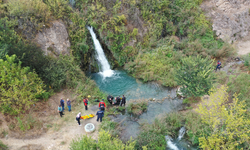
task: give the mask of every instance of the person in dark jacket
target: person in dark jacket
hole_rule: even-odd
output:
[[[113,97],[110,95],[108,95],[107,99],[110,104],[112,105]]]
[[[60,103],[62,107],[62,111],[64,111],[64,102],[63,98],[61,98]]]
[[[68,98],[67,101],[67,105],[69,113],[71,110],[71,102]]]
[[[121,105],[122,107],[123,103],[125,107],[126,102],[126,98],[123,94]]]
[[[81,126],[80,122],[81,116],[81,112],[79,112],[76,117],[77,123],[78,121],[79,126]]]
[[[219,60],[217,63],[216,72],[218,68],[220,71],[221,66],[221,62]]]
[[[101,109],[100,107],[98,112],[97,110],[96,116],[97,114],[97,122],[98,122],[100,118],[100,122],[102,122],[102,118],[104,117],[104,113]]]
[[[117,97],[115,97],[115,103],[114,101],[113,105],[120,105],[121,99],[119,96]]]

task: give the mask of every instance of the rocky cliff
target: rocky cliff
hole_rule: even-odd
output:
[[[35,41],[40,45],[42,49],[45,53],[45,55],[59,56],[59,54],[61,54],[65,55],[70,53],[70,48],[69,50],[70,45],[68,33],[64,24],[60,21],[55,21],[51,23],[51,27],[43,29],[43,30],[36,35]]]
[[[250,5],[250,1],[248,0],[205,0],[201,6],[202,8],[206,13],[206,14],[211,20],[213,24],[213,28],[216,32],[217,36],[225,41],[233,42],[245,37],[249,35],[250,25],[250,17],[249,13]]]

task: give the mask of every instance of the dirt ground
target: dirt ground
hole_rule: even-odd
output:
[[[98,107],[97,105],[90,105],[89,109],[86,111],[82,102],[79,104],[74,101],[74,96],[68,90],[64,90],[56,94],[49,98],[49,99],[44,105],[49,106],[44,109],[40,110],[39,114],[40,113],[47,113],[47,115],[43,115],[43,119],[49,119],[50,121],[43,124],[43,128],[47,128],[47,132],[44,133],[38,136],[29,137],[25,136],[20,137],[14,136],[10,134],[6,135],[5,137],[0,139],[4,144],[8,145],[10,150],[68,150],[71,141],[75,138],[82,135],[87,134],[84,129],[84,126],[88,123],[93,123],[97,129],[92,133],[88,133],[89,136],[92,136],[93,140],[98,138],[98,130],[100,123],[96,121],[96,117],[84,120],[81,121],[82,126],[79,126],[75,119],[76,115],[80,112],[84,115],[89,114],[96,114]],[[65,111],[65,115],[61,118],[57,110],[58,105],[60,98],[64,98],[65,101],[68,97],[73,101],[72,112]],[[7,122],[3,121],[0,127],[2,129],[8,129]],[[1,118],[5,117],[1,113]]]
[[[240,41],[239,40],[236,44],[236,48],[239,55],[245,55],[249,53],[250,53],[250,35],[246,37]]]

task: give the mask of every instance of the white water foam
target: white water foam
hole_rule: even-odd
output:
[[[110,69],[110,66],[107,60],[100,43],[96,37],[96,35],[93,30],[93,27],[87,27],[88,31],[89,30],[93,40],[96,52],[97,52],[96,58],[101,66],[100,67],[99,73],[105,78],[107,77],[111,77],[114,73],[114,71]]]
[[[186,130],[185,127],[181,127],[181,129],[179,131],[178,140],[181,140],[184,135]]]
[[[179,150],[177,146],[173,143],[172,142],[173,139],[169,136],[165,136],[165,140],[167,141],[167,146],[172,150]]]

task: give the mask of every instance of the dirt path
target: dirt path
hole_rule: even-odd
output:
[[[42,135],[38,138],[30,139],[18,139],[10,137],[7,137],[0,139],[4,144],[8,145],[10,150],[69,150],[69,146],[71,141],[75,138],[82,135],[87,134],[84,129],[84,126],[88,123],[92,123],[95,125],[96,129],[93,133],[87,135],[92,136],[93,140],[98,138],[98,130],[100,123],[96,121],[96,117],[84,120],[81,120],[81,122],[82,126],[78,126],[77,122],[75,120],[76,114],[80,112],[83,114],[81,115],[91,114],[91,113],[95,114],[98,109],[97,105],[90,106],[88,111],[86,111],[82,103],[73,108],[72,106],[72,112],[65,111],[65,115],[61,118],[58,113],[55,113],[55,115],[52,115],[53,119],[53,121],[46,125],[46,124],[43,126],[49,128],[47,132]],[[57,97],[57,99],[61,99],[59,98],[64,97],[66,96],[61,92],[51,97],[48,101],[51,101],[52,103],[56,103],[58,102],[54,102],[53,98]]]

